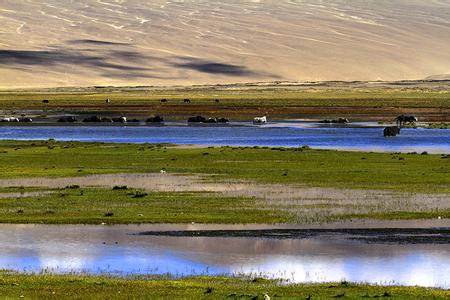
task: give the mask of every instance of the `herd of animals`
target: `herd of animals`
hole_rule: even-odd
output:
[[[395,120],[397,125],[385,127],[383,133],[385,137],[395,136],[399,135],[402,127],[406,124],[413,124],[418,121],[417,117],[410,115],[400,115]],[[87,123],[130,123],[141,122],[137,119],[128,119],[123,116],[110,118],[108,117],[91,116],[83,119],[82,122]],[[225,124],[230,122],[229,119],[221,117],[212,117],[206,118],[202,116],[188,117],[187,123],[194,123],[217,124]],[[34,121],[31,118],[27,117],[20,118],[12,117],[5,117],[0,120],[0,122],[14,122],[29,123]],[[339,118],[337,119],[328,119],[320,121],[319,123],[330,124],[345,124],[349,123],[349,120],[345,118]],[[145,120],[146,123],[152,123],[156,124],[165,122],[163,116],[155,115],[157,116],[150,117]],[[75,116],[61,116],[57,121],[61,123],[74,123],[78,121]],[[253,124],[258,125],[262,125],[267,123],[267,116],[253,118]],[[184,99],[183,103],[190,103],[191,99]],[[169,101],[166,99],[161,99],[160,102],[165,103]],[[111,99],[106,99],[106,103],[110,103]],[[49,103],[49,100],[43,100],[43,103]],[[218,104],[219,99],[213,100]]]

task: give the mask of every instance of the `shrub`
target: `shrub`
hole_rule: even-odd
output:
[[[113,190],[126,190],[129,188],[125,185],[123,186],[115,186],[114,185]]]

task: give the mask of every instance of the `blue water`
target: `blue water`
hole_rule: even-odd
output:
[[[402,129],[401,135],[393,138],[383,138],[383,128],[375,127],[361,127],[357,128],[343,127],[313,127],[298,123],[279,123],[263,126],[160,126],[154,127],[142,126],[32,126],[0,127],[0,139],[33,140],[43,140],[51,138],[63,141],[88,141],[126,143],[171,143],[175,144],[249,146],[277,146],[296,147],[306,145],[315,148],[349,150],[359,150],[379,152],[409,152],[450,153],[450,130],[434,129]]]
[[[173,276],[210,275],[250,275],[284,279],[293,282],[338,282],[342,280],[380,284],[415,285],[450,288],[450,244],[367,244],[344,239],[333,235],[316,238],[278,240],[246,238],[162,237],[152,236],[139,236],[133,234],[150,229],[153,225],[126,226],[42,225],[28,225],[0,224],[0,268],[24,272],[78,273],[122,275],[158,275],[169,274]]]

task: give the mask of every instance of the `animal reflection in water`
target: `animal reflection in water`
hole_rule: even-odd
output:
[[[396,126],[389,126],[384,129],[384,136],[387,137],[398,136],[396,135],[400,134],[400,127]]]
[[[266,124],[267,122],[267,117],[265,116],[261,117],[255,117],[253,121],[253,124]]]

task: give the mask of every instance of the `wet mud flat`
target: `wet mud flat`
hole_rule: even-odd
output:
[[[354,228],[348,229],[268,229],[246,230],[191,230],[169,231],[147,231],[138,233],[135,235],[152,236],[177,237],[202,237],[225,238],[246,238],[269,239],[298,239],[327,238],[349,240],[357,241],[365,243],[413,244],[450,244],[450,227],[444,227],[442,228],[372,228],[358,229]]]

